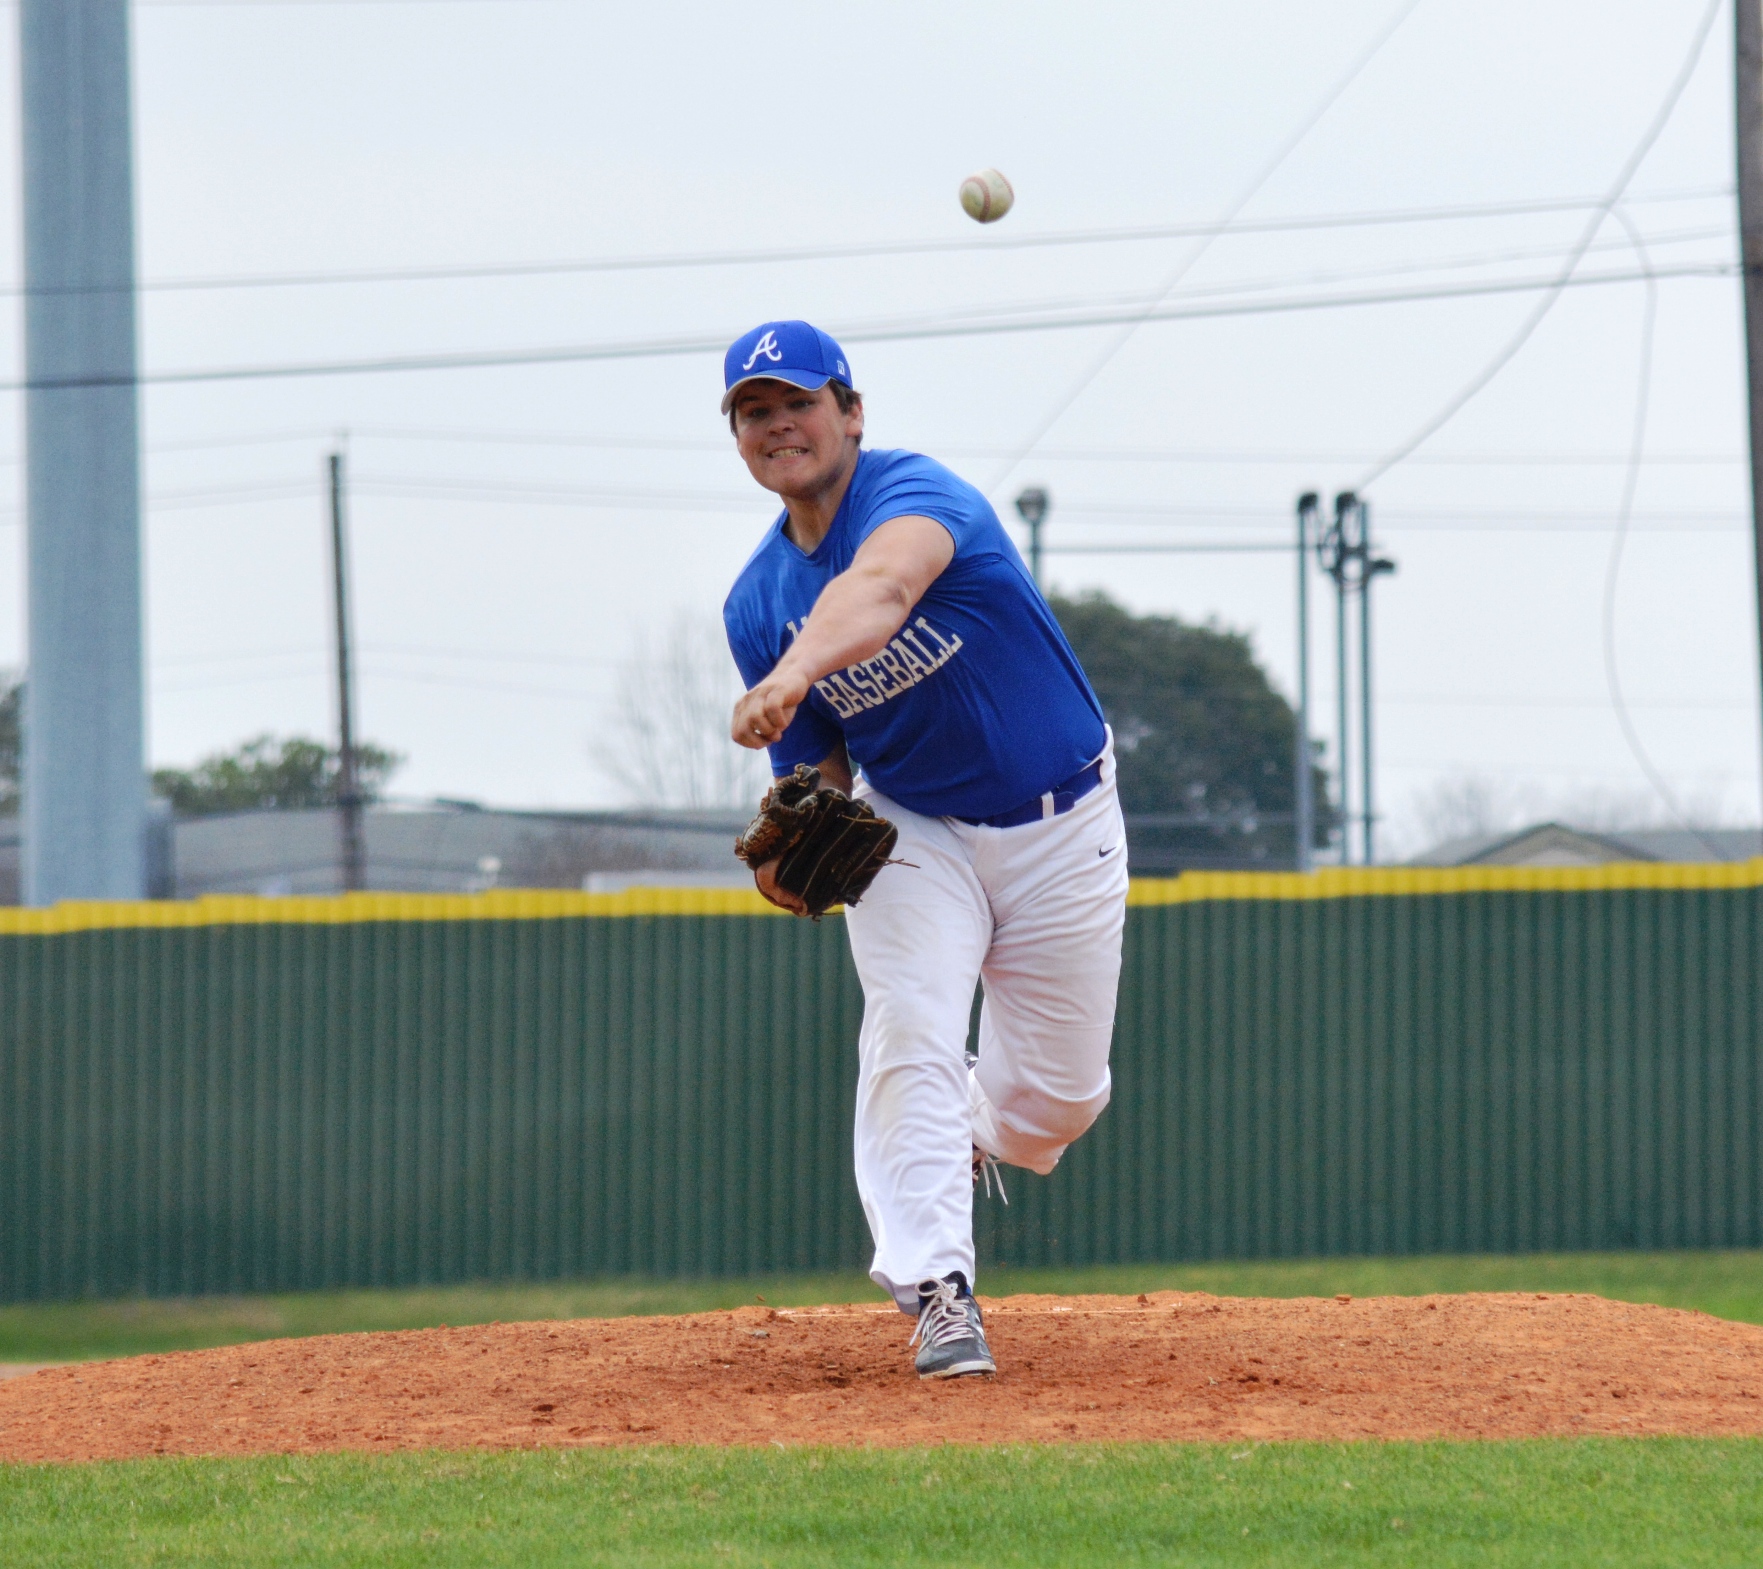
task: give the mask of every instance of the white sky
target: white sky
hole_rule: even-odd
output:
[[[736,333],[766,316],[803,315],[826,326],[1055,301],[1098,306],[1157,293],[1190,240],[1004,249],[1002,241],[1064,231],[1216,219],[1395,10],[1395,0],[1265,6],[825,3],[782,10],[660,1],[624,8],[567,0],[139,1],[136,11],[139,243],[145,281],[946,239],[995,242],[960,253],[645,271],[146,294],[142,365],[158,370]],[[396,789],[518,805],[611,803],[617,793],[592,760],[621,658],[682,609],[710,616],[772,511],[725,442],[715,354],[629,361],[156,387],[144,391],[153,761],[180,764],[264,730],[326,732],[332,726],[320,470],[330,431],[349,430],[364,732],[410,756]],[[1419,835],[1426,792],[1468,774],[1534,804],[1609,799],[1662,815],[1612,713],[1601,654],[1604,582],[1636,394],[1644,286],[1635,281],[1568,291],[1517,359],[1433,441],[1370,488],[1375,531],[1401,572],[1378,586],[1379,792],[1398,840]],[[1111,327],[852,346],[874,443],[927,449],[1008,501],[1028,482],[1052,490],[1051,543],[1287,538],[1295,494],[1346,487],[1461,387],[1535,305],[1534,293],[1145,324],[1019,464],[996,455],[1021,448],[1113,338]],[[1650,120],[1687,49],[1701,5],[1425,0],[1244,211],[1247,219],[1589,196],[1606,187]],[[1617,597],[1616,650],[1638,731],[1670,786],[1702,815],[1757,820],[1757,661],[1746,499],[1738,283],[1730,275],[1661,281],[1647,455]],[[1230,236],[1212,246],[1180,289],[1372,290],[1550,273],[1585,217],[1560,213]],[[1679,109],[1633,182],[1631,214],[1661,264],[1731,261],[1730,16],[1723,14]],[[1102,587],[1133,607],[1245,628],[1288,693],[1294,664],[1291,569],[1286,556],[1057,556],[1050,575],[1061,588]],[[22,528],[0,514],[0,663],[23,661]],[[983,232],[956,205],[960,177],[991,163],[1016,184],[1016,212]],[[16,110],[0,162],[8,266],[18,276]],[[1332,627],[1317,584],[1318,731],[1329,731]],[[1634,270],[1612,221],[1586,271]],[[0,351],[18,370],[16,303]],[[12,28],[2,77],[17,103]]]

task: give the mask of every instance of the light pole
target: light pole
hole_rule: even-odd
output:
[[[1031,575],[1037,587],[1042,587],[1042,526],[1050,507],[1050,495],[1043,487],[1029,487],[1021,491],[1015,499],[1016,510],[1029,529],[1029,564]]]

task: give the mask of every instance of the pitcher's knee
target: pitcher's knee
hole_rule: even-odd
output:
[[[1086,1132],[1109,1102],[1111,1092],[1106,1088],[1099,1093],[1081,1100],[1068,1099],[1041,1092],[1034,1092],[1013,1097],[999,1108],[1000,1120],[1025,1136],[1049,1142],[1068,1144]]]
[[[980,1146],[1007,1163],[1045,1174],[1051,1172],[1066,1148],[1090,1128],[1110,1100],[1110,1090],[1105,1086],[1098,1094],[1082,1099],[1069,1099],[1038,1091],[1017,1091],[999,1104],[978,1093],[973,1104],[975,1140]]]

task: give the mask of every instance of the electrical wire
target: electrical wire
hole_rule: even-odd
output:
[[[1517,696],[1488,696],[1437,694],[1379,694],[1378,703],[1406,706],[1436,706],[1566,710],[1602,711],[1609,706],[1609,698],[1584,699],[1540,696],[1532,694]],[[1675,698],[1669,701],[1631,704],[1631,707],[1657,711],[1685,711],[1708,712],[1750,711],[1754,704],[1744,700],[1689,701]]]
[[[368,472],[352,476],[352,493],[368,497],[515,506],[530,505],[612,511],[732,512],[757,517],[771,512],[776,504],[762,493],[581,485],[455,476],[415,476]],[[1748,521],[1745,512],[1681,508],[1649,514],[1572,511],[1499,508],[1396,508],[1380,512],[1380,526],[1402,533],[1552,532],[1605,534],[1617,520],[1626,531],[1683,534],[1744,532]],[[1169,503],[1078,499],[1063,503],[1060,516],[1068,527],[1195,528],[1279,526],[1286,521],[1281,509],[1224,502]],[[324,489],[321,475],[306,478],[149,492],[143,500],[149,514],[298,501],[309,503]],[[21,508],[0,508],[0,527],[18,526]],[[1178,547],[1134,540],[1129,547],[1135,552]],[[1070,548],[1088,553],[1102,546],[1084,542]],[[1283,537],[1267,548],[1290,549]]]
[[[521,683],[375,668],[364,672],[364,678],[370,676],[375,682],[400,681],[409,684],[427,685],[488,691],[507,694],[543,697],[578,702],[598,701],[605,695],[603,691],[598,692],[572,688],[544,687]]]
[[[1361,494],[1456,416],[1516,356],[1570,284],[1583,257],[1610,211],[1619,203],[1632,178],[1668,123],[1700,60],[1709,33],[1725,0],[1709,0],[1686,56],[1659,107],[1612,182],[1600,207],[1592,214],[1556,280],[1544,293],[1513,335],[1471,380],[1403,443],[1361,475],[1353,488]]]
[[[1657,281],[1652,276],[1650,254],[1640,233],[1619,203],[1610,212],[1624,229],[1642,267],[1646,272],[1639,364],[1628,461],[1606,570],[1602,610],[1602,635],[1605,675],[1610,700],[1628,748],[1656,795],[1679,824],[1713,854],[1715,848],[1688,818],[1645,746],[1623,695],[1616,644],[1616,604],[1620,570],[1644,457],[1645,435],[1649,411],[1658,299]]]
[[[1555,276],[1504,279],[1393,290],[1296,295],[1274,300],[1081,312],[1037,320],[954,322],[939,326],[897,325],[890,321],[839,327],[836,335],[846,343],[912,342],[1130,324],[1224,318],[1431,301],[1637,282],[1642,273],[1626,270],[1593,274],[1579,273],[1565,281]],[[377,358],[151,371],[138,374],[47,377],[0,382],[0,392],[140,385],[186,385],[341,376],[594,363],[723,353],[732,334],[722,333],[518,350],[462,351]],[[1686,263],[1654,270],[1659,278],[1723,278],[1737,274],[1736,261]]]
[[[139,9],[172,9],[176,8],[235,9],[363,6],[378,5],[423,6],[438,3],[473,4],[493,7],[517,4],[571,4],[576,0],[131,0],[133,7]]]
[[[138,293],[171,293],[437,282],[744,266],[963,253],[994,253],[1092,245],[1303,232],[1541,215],[1585,210],[1600,205],[1600,196],[1297,215],[1273,218],[1037,232],[1019,236],[991,233],[959,238],[933,237],[824,246],[654,254],[525,262],[161,278],[106,285],[0,285],[0,297]],[[1665,204],[1731,197],[1731,186],[1685,188],[1636,199],[1640,203]]]
[[[1402,0],[1395,13],[1323,95],[1311,111],[1257,172],[1223,216],[1223,225],[1234,220],[1348,89],[1416,9],[1421,0]],[[1094,358],[1023,443],[1019,454],[998,469],[985,488],[988,494],[996,491],[1119,353],[1144,321],[1154,318],[1158,305],[1153,304],[1138,318],[1127,317],[1101,354]],[[1212,245],[1214,236],[1205,236],[1185,256],[1167,278],[1156,300],[1159,304],[1171,294]]]
[[[646,510],[735,512],[759,517],[776,506],[762,493],[591,486],[449,476],[412,476],[369,472],[353,475],[350,489],[357,495],[389,499],[457,501],[470,504],[558,506],[583,510]],[[1522,532],[1605,533],[1615,520],[1606,512],[1475,508],[1396,508],[1380,512],[1380,526],[1404,533]],[[1279,525],[1286,520],[1277,508],[1224,502],[1176,504],[1081,499],[1064,503],[1060,514],[1066,525],[1184,528]],[[149,493],[145,499],[148,512],[189,510],[226,505],[313,499],[324,488],[320,475],[309,479]],[[1683,509],[1638,515],[1631,508],[1621,522],[1626,531],[1678,534],[1742,532],[1748,519],[1742,511]],[[0,521],[17,523],[18,509],[11,509]],[[1163,547],[1133,541],[1133,551]],[[1090,552],[1100,547],[1084,543],[1072,548]]]
[[[1561,256],[1562,246],[1553,244],[1428,258],[1339,269],[1308,269],[1297,276],[1290,273],[1241,278],[1183,290],[1158,298],[1139,291],[1126,294],[1055,296],[940,307],[890,319],[896,327],[933,326],[951,322],[973,322],[1113,307],[1140,308],[1170,298],[1179,301],[1223,300],[1305,286],[1312,287],[1487,268]],[[1727,261],[1737,238],[1731,224],[1670,232],[1653,237],[1653,247],[1719,239],[1729,242],[1717,257],[1698,259],[1718,264]],[[1629,251],[1628,240],[1620,237],[1591,245],[1590,251]]]
[[[499,431],[389,426],[352,426],[351,433],[356,440],[372,440],[624,450],[652,450],[727,454],[733,450],[729,438],[663,437],[581,432]],[[1069,447],[1039,449],[1047,460],[1110,463],[1184,463],[1218,465],[1309,465],[1365,462],[1377,455],[1362,451],[1270,451],[1264,450]],[[1594,453],[1502,452],[1416,453],[1408,462],[1430,466],[1590,467],[1627,465],[1628,452]],[[158,443],[143,448],[149,456],[251,446],[334,441],[332,428],[312,428]],[[1648,466],[1674,465],[1697,466],[1748,463],[1744,453],[1694,452],[1655,452],[1648,454]],[[975,458],[1000,457],[1015,449],[1006,446],[938,443],[936,450],[949,456]],[[0,457],[0,464],[17,464],[15,455]]]
[[[1102,555],[1132,555],[1233,554],[1290,553],[1296,548],[1293,542],[1235,542],[1116,544],[1062,544],[1042,547],[1042,554],[1095,556]]]

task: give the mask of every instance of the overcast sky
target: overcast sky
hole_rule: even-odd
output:
[[[1158,299],[1196,243],[1182,236],[1013,245],[1086,231],[1202,224],[1223,217],[1402,5],[1400,0],[1258,6],[1007,4],[773,7],[559,0],[139,0],[135,13],[139,253],[145,283],[941,241],[968,249],[665,268],[145,292],[142,362],[146,372],[696,337],[719,341],[766,317],[803,315],[831,329],[1116,312]],[[348,433],[365,734],[409,755],[395,789],[514,805],[609,805],[621,792],[594,761],[624,657],[680,613],[709,617],[773,512],[742,469],[719,419],[717,354],[145,388],[152,760],[182,764],[261,731],[328,733],[331,718],[320,471],[334,432]],[[1630,815],[1666,816],[1612,710],[1603,649],[1606,575],[1637,397],[1646,289],[1621,223],[1606,219],[1580,270],[1628,279],[1568,289],[1514,360],[1435,437],[1368,487],[1375,533],[1400,571],[1377,585],[1378,789],[1399,843],[1423,838],[1439,787],[1471,777],[1527,806],[1615,804]],[[1144,322],[1098,371],[1115,325],[852,344],[873,445],[925,449],[987,488],[1002,513],[1026,483],[1052,491],[1052,545],[1285,541],[1297,492],[1352,486],[1470,382],[1537,304],[1525,291]],[[1383,47],[1169,294],[1167,306],[1206,308],[1540,279],[1559,269],[1587,214],[1549,203],[1606,191],[1654,117],[1691,45],[1701,4],[1421,0]],[[1646,455],[1615,598],[1614,649],[1639,739],[1673,793],[1698,815],[1757,820],[1759,739],[1730,151],[1731,13],[1723,11],[1678,108],[1632,181],[1626,212],[1660,271]],[[1055,554],[1053,583],[1244,631],[1289,694],[1296,653],[1289,555]],[[22,527],[0,514],[0,662],[23,662]],[[989,164],[1015,182],[1017,210],[983,231],[956,204],[961,176]],[[1317,731],[1330,732],[1333,614],[1317,583]],[[18,275],[16,111],[0,167],[10,275]],[[1293,229],[1270,220],[1401,212],[1411,221]],[[1426,209],[1526,205],[1547,209],[1415,220]],[[5,470],[16,501],[17,398]],[[18,371],[16,305],[0,348]],[[4,80],[17,100],[12,27]]]

